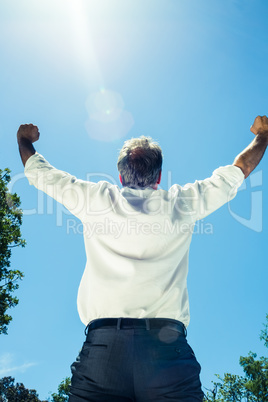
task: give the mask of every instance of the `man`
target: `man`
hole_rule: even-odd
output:
[[[210,178],[184,186],[174,185],[167,191],[157,189],[161,179],[162,155],[160,147],[149,138],[142,137],[126,141],[119,155],[118,168],[123,189],[105,182],[93,183],[80,180],[51,166],[40,154],[36,153],[32,144],[39,139],[38,127],[31,125],[21,125],[17,133],[20,153],[28,181],[62,203],[83,222],[87,263],[78,291],[78,309],[81,320],[87,327],[87,338],[79,355],[72,367],[70,402],[93,401],[140,402],[151,401],[156,402],[165,400],[187,402],[202,401],[203,397],[199,376],[200,366],[186,339],[186,328],[189,323],[189,306],[187,289],[188,255],[194,223],[208,215],[235,196],[238,187],[260,162],[268,143],[268,118],[258,116],[250,130],[257,136],[252,142],[235,160],[233,164],[216,169]]]

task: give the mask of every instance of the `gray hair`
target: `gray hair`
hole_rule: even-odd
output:
[[[125,142],[119,154],[117,165],[118,170],[121,175],[123,186],[132,187],[148,187],[157,183],[162,166],[162,151],[159,145],[149,137],[142,136],[138,138],[133,138]]]

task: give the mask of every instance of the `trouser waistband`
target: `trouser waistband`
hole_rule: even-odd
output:
[[[175,330],[179,332],[186,337],[187,333],[186,328],[183,323],[177,320],[164,318],[140,318],[142,319],[134,318],[123,318],[106,318],[98,319],[91,321],[85,329],[86,335],[90,330],[102,328],[102,329],[109,328],[116,328],[117,330],[124,329],[144,329],[148,330],[155,329],[160,329],[164,327]]]

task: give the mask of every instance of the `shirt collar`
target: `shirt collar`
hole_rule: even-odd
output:
[[[134,195],[138,197],[145,198],[150,196],[153,192],[158,191],[151,187],[141,188],[137,188],[123,187],[121,190],[121,194],[124,195],[130,194]]]

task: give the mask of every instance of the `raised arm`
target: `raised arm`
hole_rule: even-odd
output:
[[[256,136],[253,141],[249,145],[249,146],[242,151],[234,160],[233,165],[239,167],[243,172],[246,179],[252,171],[256,168],[263,156],[268,144],[268,118],[265,116],[257,116],[253,124],[250,129]]]
[[[17,133],[17,139],[19,147],[19,150],[23,165],[25,166],[26,163],[29,158],[36,152],[35,149],[32,144],[39,139],[40,133],[39,135],[38,127],[33,125],[34,124],[27,124],[25,125],[21,125]]]
[[[96,184],[91,182],[80,180],[66,172],[58,169],[51,165],[43,156],[36,152],[32,144],[39,139],[40,133],[39,135],[38,127],[32,124],[20,125],[17,135],[19,149],[22,161],[25,167],[24,172],[28,180],[30,185],[34,185],[37,189],[44,192],[66,207],[72,214],[82,220],[83,216],[87,213],[88,201],[88,196],[92,189],[93,192]],[[30,157],[32,157],[30,161],[27,162]]]

